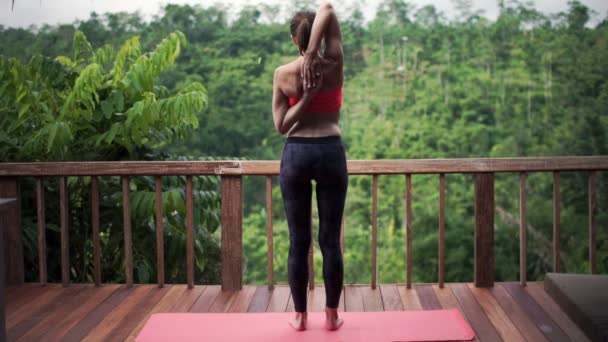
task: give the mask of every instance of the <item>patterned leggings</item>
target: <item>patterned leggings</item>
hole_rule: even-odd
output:
[[[296,312],[305,312],[307,308],[308,254],[311,241],[311,212],[312,180],[316,180],[316,193],[319,217],[319,243],[323,257],[323,274],[326,296],[326,307],[337,309],[343,285],[343,262],[340,246],[340,233],[348,182],[345,150],[339,135],[313,138],[297,137],[288,137],[282,152],[280,166],[280,185],[289,228],[290,244],[288,259],[288,279]]]

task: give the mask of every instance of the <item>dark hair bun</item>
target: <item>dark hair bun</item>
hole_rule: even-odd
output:
[[[309,44],[312,26],[315,18],[315,13],[310,11],[301,11],[296,13],[292,19],[290,27],[291,33],[297,40],[299,49],[301,53],[307,50]]]

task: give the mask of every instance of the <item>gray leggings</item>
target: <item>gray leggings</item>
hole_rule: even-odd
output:
[[[345,151],[340,136],[327,136],[314,138],[288,137],[282,152],[280,166],[280,185],[289,228],[290,244],[288,259],[288,278],[296,312],[305,312],[307,308],[308,253],[311,242],[311,212],[312,180],[316,180],[316,191],[319,219],[319,243],[323,257],[323,274],[326,296],[326,306],[330,308],[338,308],[343,282],[343,262],[340,246],[340,232],[348,181]]]

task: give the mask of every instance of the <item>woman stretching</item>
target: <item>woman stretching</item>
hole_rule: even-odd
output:
[[[296,13],[291,22],[291,39],[298,49],[300,57],[293,61],[276,69],[273,83],[273,116],[275,127],[280,134],[288,134],[282,152],[280,166],[280,185],[289,228],[290,244],[288,259],[288,278],[296,314],[289,322],[297,331],[306,329],[307,313],[308,253],[311,242],[311,212],[312,180],[316,181],[316,194],[319,217],[319,243],[323,257],[323,274],[326,296],[326,329],[337,330],[344,323],[338,316],[337,309],[343,286],[343,262],[340,247],[340,232],[348,180],[345,152],[340,135],[339,116],[342,99],[343,67],[343,52],[340,28],[332,5],[326,1],[319,8],[316,14],[308,11]],[[321,55],[320,49],[323,39],[326,46]]]

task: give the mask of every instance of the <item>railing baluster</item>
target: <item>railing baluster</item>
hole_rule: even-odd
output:
[[[439,208],[439,247],[438,256],[439,260],[438,267],[438,277],[439,287],[442,288],[444,287],[444,275],[445,243],[445,179],[445,174],[441,173],[440,176],[440,185]]]
[[[228,175],[221,175],[221,204],[222,208],[221,235],[221,246],[222,290],[234,291],[242,289],[242,213],[242,176]]]
[[[311,199],[310,221],[310,227],[311,241],[309,249],[308,258],[309,280],[309,289],[314,289],[315,282],[314,275],[314,242],[313,225],[314,227],[313,220],[313,210],[312,201]]]
[[[266,178],[266,204],[267,226],[267,255],[268,263],[267,267],[268,281],[268,289],[274,289],[273,272],[273,221],[272,217],[273,213],[272,206],[272,176],[268,175]]]
[[[553,172],[554,185],[553,190],[553,272],[560,272],[559,262],[560,254],[560,189],[560,178],[559,172]]]
[[[186,245],[186,253],[187,259],[186,263],[187,269],[187,276],[188,288],[191,289],[194,287],[194,242],[193,219],[193,175],[187,175],[186,180],[187,180],[186,189],[186,230],[187,234]]]
[[[527,176],[526,172],[521,172],[519,181],[520,195],[520,283],[522,286],[526,286],[527,276],[527,263],[526,259],[527,255],[527,218],[526,195],[526,182]]]
[[[412,187],[411,174],[407,174],[406,177],[406,242],[406,287],[411,290],[411,284],[412,280],[411,278],[412,270],[412,210],[411,206],[412,198]]]
[[[477,173],[475,176],[475,254],[474,282],[476,287],[492,287],[494,283],[495,270],[494,239],[494,173]]]
[[[595,196],[596,188],[596,171],[589,172],[588,185],[588,211],[589,233],[589,261],[590,273],[593,274],[597,273],[596,266],[596,238],[597,230],[595,213],[596,209],[596,194]]]
[[[69,270],[69,241],[68,218],[68,202],[66,181],[66,177],[62,176],[59,180],[60,190],[60,223],[61,245],[61,257],[62,279],[62,283],[64,287],[67,287],[70,281]]]
[[[126,275],[126,285],[130,288],[133,284],[133,274],[132,251],[132,233],[131,226],[130,207],[130,203],[129,188],[130,180],[129,176],[122,176],[122,187],[123,209],[124,240],[125,255]]]
[[[92,208],[92,229],[94,264],[94,277],[96,286],[101,286],[101,270],[100,249],[99,214],[99,199],[98,180],[97,176],[91,176],[91,194],[92,198],[91,202]]]
[[[46,248],[45,221],[45,205],[44,196],[43,177],[38,177],[36,182],[37,184],[37,190],[36,194],[37,202],[37,214],[38,236],[39,267],[39,280],[42,285],[47,285],[47,271]]]
[[[160,288],[164,287],[164,233],[163,210],[162,184],[162,180],[161,176],[155,176],[155,197],[156,201],[155,205],[156,223],[156,240],[157,262],[157,279],[158,287]]]
[[[377,264],[377,205],[378,179],[378,175],[374,173],[373,177],[372,200],[373,209],[372,207],[372,289],[376,289],[376,282],[377,274],[376,276]]]

